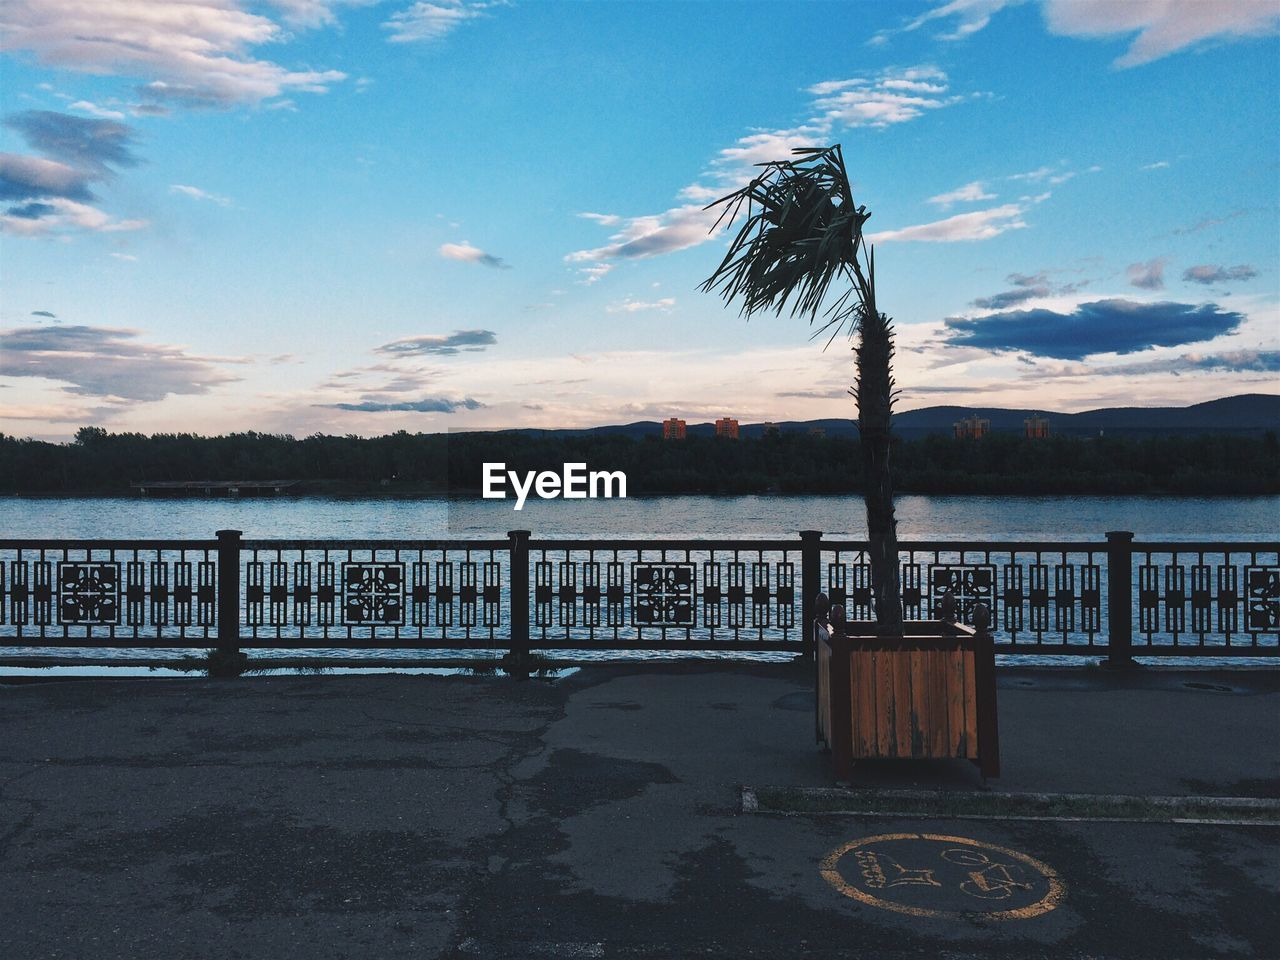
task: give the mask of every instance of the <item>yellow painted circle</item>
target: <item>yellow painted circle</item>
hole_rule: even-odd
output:
[[[965,837],[899,832],[852,840],[832,850],[821,863],[821,876],[839,892],[865,904],[913,916],[958,919],[1014,920],[1036,917],[1055,909],[1066,894],[1065,885],[1049,865],[1018,851]],[[845,860],[852,882],[841,869],[841,861],[852,853],[852,862]]]

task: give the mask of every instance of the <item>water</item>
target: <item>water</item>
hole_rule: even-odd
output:
[[[840,496],[687,496],[575,501],[529,501],[521,512],[512,510],[512,501],[294,498],[278,499],[7,498],[0,501],[0,538],[130,539],[135,538],[210,539],[217,529],[241,529],[247,539],[483,539],[503,537],[511,529],[531,529],[535,538],[791,538],[801,529],[821,529],[828,539],[865,537],[864,511],[858,497]],[[902,496],[896,503],[900,538],[971,540],[1102,540],[1107,530],[1131,530],[1141,539],[1273,540],[1280,525],[1280,497],[1046,497]]]
[[[217,529],[240,529],[247,539],[367,540],[386,539],[496,539],[512,529],[530,529],[535,538],[630,539],[691,538],[795,538],[799,529],[820,529],[828,539],[864,539],[864,513],[858,497],[840,496],[687,496],[588,501],[530,501],[520,513],[512,510],[512,501],[298,498],[272,499],[12,498],[0,499],[0,539],[210,539]],[[1012,497],[904,496],[898,499],[899,536],[904,540],[1047,540],[1102,541],[1107,530],[1130,530],[1141,540],[1274,541],[1280,524],[1280,497]],[[9,654],[136,659],[174,657],[199,650],[11,650]],[[252,656],[423,657],[411,651],[326,649],[313,651],[249,651]],[[1215,666],[1242,665],[1240,660],[1197,658],[1175,661],[1181,665]],[[1055,661],[1049,658],[1019,656],[1000,659],[1019,662]],[[574,657],[607,656],[608,652],[569,652]],[[755,654],[756,659],[786,659],[790,654]],[[655,652],[629,655],[668,658],[679,654]]]

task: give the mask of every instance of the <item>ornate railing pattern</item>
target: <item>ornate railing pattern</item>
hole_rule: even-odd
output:
[[[1268,653],[1275,653],[1274,639],[1280,630],[1280,557],[1275,544],[1255,543],[1217,544],[1193,543],[1133,543],[1136,609],[1134,651],[1145,655],[1165,652],[1186,655],[1206,648],[1217,654],[1223,644],[1233,649],[1255,649]]]
[[[217,621],[217,541],[0,541],[0,642],[25,641],[45,646],[138,646],[161,640],[173,647],[212,639]]]
[[[942,597],[949,592],[956,598],[961,619],[970,622],[973,605],[982,601],[992,613],[992,625],[1004,646],[1031,653],[1106,654],[1103,618],[1106,599],[1107,544],[1071,542],[1006,543],[906,542],[900,544],[900,573],[905,617],[912,619],[937,618]],[[863,544],[855,542],[824,542],[824,589],[832,602],[844,604],[848,618],[873,619],[870,568]]]
[[[495,647],[509,618],[510,541],[352,541],[348,542],[260,540],[241,543],[242,592],[240,634],[244,647],[323,647],[327,641],[341,640],[344,647]]]
[[[873,599],[865,543],[827,540],[809,530],[797,540],[531,540],[523,530],[496,541],[243,541],[237,531],[220,531],[216,540],[90,541],[0,541],[0,648],[42,647],[476,649],[810,651],[814,599],[821,590],[853,620],[871,619]],[[989,606],[999,652],[1103,656],[1123,662],[1136,655],[1280,656],[1280,545],[1273,543],[1134,543],[1132,533],[1110,533],[1104,542],[903,542],[900,546],[904,612],[909,619],[936,618],[943,595],[951,594],[966,620],[978,601]]]
[[[626,649],[800,649],[800,544],[796,541],[577,541],[543,540],[528,544],[533,597],[532,640],[535,647]]]

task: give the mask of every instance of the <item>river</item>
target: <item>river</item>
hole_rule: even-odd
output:
[[[501,537],[510,529],[529,529],[535,538],[790,538],[803,528],[821,530],[829,538],[863,538],[866,528],[860,499],[849,496],[765,496],[679,496],[600,500],[531,500],[517,513],[509,500],[273,498],[269,499],[11,498],[0,500],[0,538],[126,539],[131,538],[210,539],[217,529],[239,529],[250,539],[477,539]],[[1273,540],[1280,525],[1280,497],[901,496],[896,506],[901,539],[984,540],[1101,540],[1107,530],[1130,530],[1140,539]]]

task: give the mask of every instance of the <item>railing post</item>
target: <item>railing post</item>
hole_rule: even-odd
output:
[[[821,590],[821,531],[805,530],[800,532],[801,542],[801,589],[802,643],[803,655],[812,659],[815,655],[815,631],[814,622],[816,614],[815,603],[817,596]]]
[[[511,628],[509,662],[508,672],[515,676],[527,676],[527,664],[530,652],[529,605],[529,539],[532,532],[525,530],[508,531],[510,542],[510,600]]]
[[[240,561],[242,532],[238,530],[220,530],[216,532],[217,540],[217,641],[215,658],[211,658],[209,674],[220,676],[236,676],[241,672],[238,668],[244,658],[240,651]]]
[[[1108,656],[1107,665],[1111,667],[1128,667],[1133,665],[1132,652],[1133,613],[1132,606],[1132,544],[1135,533],[1127,531],[1107,531],[1108,573]]]

